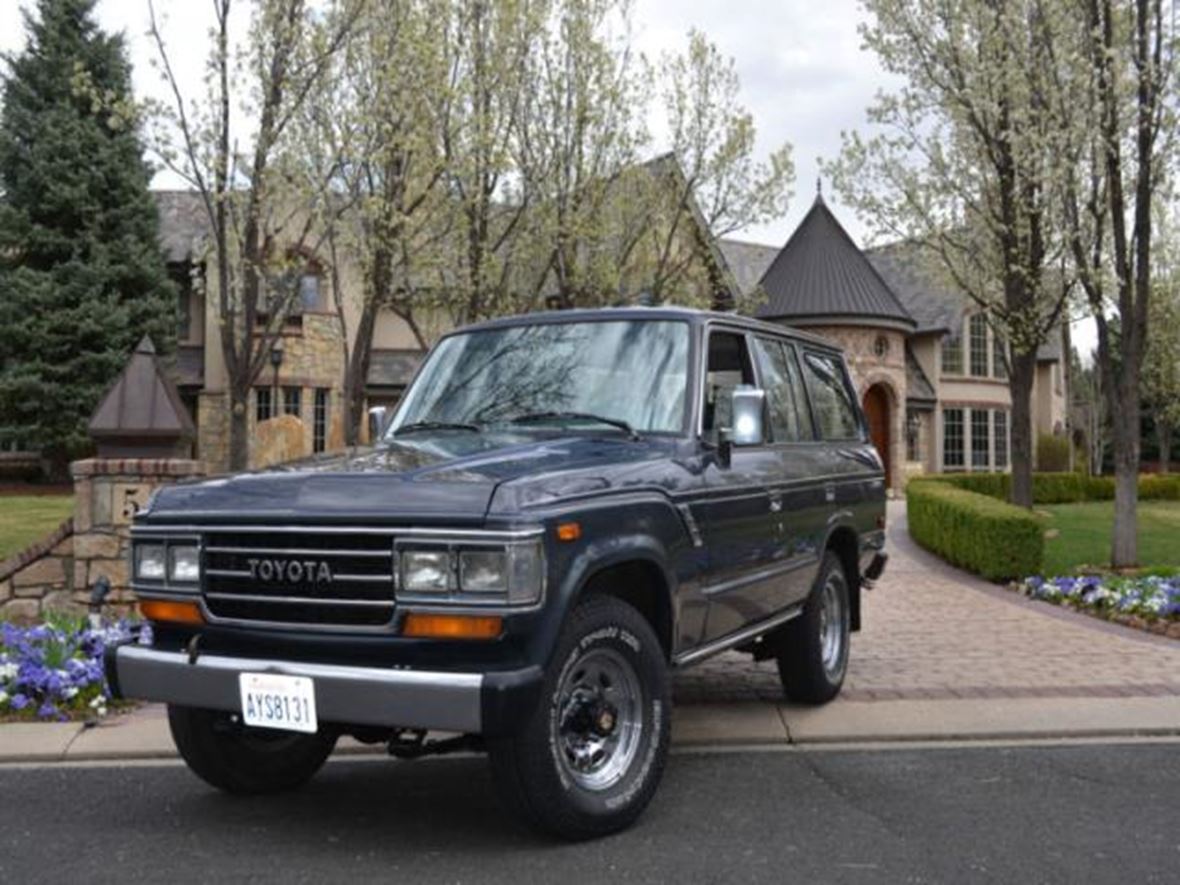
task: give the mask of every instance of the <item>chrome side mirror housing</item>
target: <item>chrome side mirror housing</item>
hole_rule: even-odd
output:
[[[383,406],[376,406],[368,409],[368,419],[369,439],[371,443],[376,443],[381,437],[386,428],[389,416],[387,407]]]
[[[732,427],[729,432],[729,439],[734,446],[750,446],[759,445],[764,442],[764,432],[765,392],[761,389],[746,385],[740,385],[732,390],[732,407],[731,411]]]
[[[764,426],[765,392],[761,389],[748,385],[740,385],[731,392],[731,407],[730,416],[732,426],[720,429],[717,450],[717,458],[720,466],[726,468],[730,467],[733,447],[754,446],[764,443]]]

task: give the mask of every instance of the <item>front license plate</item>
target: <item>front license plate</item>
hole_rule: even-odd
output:
[[[262,673],[240,673],[239,677],[242,717],[246,725],[267,728],[312,733],[317,732],[317,722],[314,687],[312,678]]]

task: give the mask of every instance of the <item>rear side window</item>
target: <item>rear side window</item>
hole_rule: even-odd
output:
[[[787,442],[813,439],[812,424],[793,347],[777,340],[758,337],[756,341],[757,357],[766,389],[772,438],[776,442]]]
[[[804,358],[804,373],[813,408],[820,433],[825,439],[836,440],[854,439],[860,437],[860,428],[841,361],[831,356],[808,352]]]

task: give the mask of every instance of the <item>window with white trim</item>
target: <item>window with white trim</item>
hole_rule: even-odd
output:
[[[973,470],[987,470],[990,465],[990,414],[989,410],[976,409],[971,411],[971,466]]]
[[[993,413],[994,437],[994,468],[999,471],[1006,470],[1009,465],[1008,412],[996,409]]]
[[[963,352],[961,334],[947,334],[942,340],[941,355],[941,374],[958,375],[963,374]]]
[[[977,377],[987,377],[989,373],[988,344],[988,326],[986,317],[982,314],[973,314],[968,320],[970,375]]]
[[[943,408],[943,467],[949,470],[962,469],[965,465],[964,408]]]

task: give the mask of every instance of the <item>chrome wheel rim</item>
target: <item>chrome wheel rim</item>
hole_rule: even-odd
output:
[[[608,789],[624,777],[637,754],[643,733],[642,692],[638,676],[630,662],[614,649],[597,648],[578,658],[566,670],[560,683],[554,726],[554,745],[561,765],[570,778],[581,787],[595,791]]]
[[[840,675],[844,665],[845,623],[845,608],[841,594],[841,586],[835,574],[829,576],[823,587],[819,617],[819,631],[822,665],[827,676],[833,680]]]

